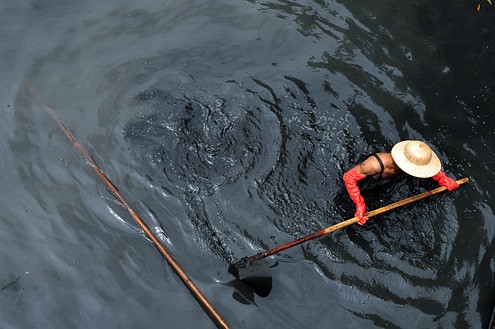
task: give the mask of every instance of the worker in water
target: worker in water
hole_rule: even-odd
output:
[[[366,209],[366,205],[357,182],[364,179],[368,180],[385,181],[402,171],[412,176],[420,178],[432,178],[437,181],[440,186],[444,186],[450,191],[455,190],[459,185],[456,181],[448,177],[441,169],[441,164],[438,157],[427,144],[421,141],[413,140],[405,140],[394,145],[390,153],[374,153],[360,164],[357,165],[343,175],[343,179],[348,193],[350,197],[356,205],[355,217],[359,218],[358,224],[364,225],[368,218],[364,216]]]

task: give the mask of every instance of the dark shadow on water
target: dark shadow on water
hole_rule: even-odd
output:
[[[242,304],[249,305],[257,305],[255,301],[255,295],[252,289],[241,281],[236,279],[226,283],[223,283],[228,286],[233,287],[235,290],[232,295],[232,298],[238,302]]]

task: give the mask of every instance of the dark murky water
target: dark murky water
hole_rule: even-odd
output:
[[[476,2],[382,2],[378,3],[315,1],[151,1],[120,1],[19,1],[0,4],[1,103],[0,138],[1,223],[0,327],[9,328],[215,328],[214,323],[128,215],[43,110],[42,104],[25,89],[31,83],[98,163],[232,328],[486,328],[495,299],[495,217],[493,213],[494,149],[493,105],[495,100],[494,8],[484,1],[478,13]],[[271,295],[262,299],[239,287],[227,271],[229,262],[277,246],[353,216],[354,210],[341,181],[342,174],[367,153],[386,150],[401,139],[422,139],[432,143],[450,177],[469,177],[471,181],[454,193],[440,195],[371,220],[363,227],[349,227],[270,258],[274,283]],[[435,187],[432,181],[405,177],[365,196],[370,210]]]

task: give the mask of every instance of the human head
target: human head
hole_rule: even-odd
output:
[[[436,175],[441,169],[441,164],[438,157],[425,142],[414,140],[405,140],[394,145],[391,152],[392,158],[399,168],[411,176],[422,178],[427,178]]]

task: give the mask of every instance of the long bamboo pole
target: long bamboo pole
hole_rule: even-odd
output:
[[[106,185],[110,191],[122,204],[150,240],[175,271],[201,304],[215,320],[221,328],[229,329],[229,327],[225,321],[201,292],[186,273],[179,265],[173,257],[153,233],[147,225],[129,205],[116,187],[71,133],[58,118],[50,107],[42,103],[42,105],[47,112],[59,127],[68,139],[72,142],[75,147]],[[33,86],[29,85],[27,87],[30,92],[38,99],[41,99]]]
[[[314,233],[305,236],[293,241],[284,244],[274,248],[240,260],[244,263],[261,259],[274,254],[303,243],[330,233],[337,230],[355,223],[361,220],[357,217],[354,217],[334,225],[320,230]],[[364,217],[372,217],[394,209],[442,192],[447,189],[444,187],[439,187],[434,189],[396,202],[380,208],[371,211],[364,214]],[[460,185],[468,182],[469,178],[463,178],[456,181]]]

